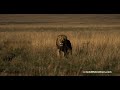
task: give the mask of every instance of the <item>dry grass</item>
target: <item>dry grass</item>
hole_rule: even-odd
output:
[[[37,32],[33,30],[34,31],[28,31],[24,32],[20,31],[16,32],[14,29],[14,32],[0,32],[0,75],[7,76],[14,75],[21,76],[25,75],[26,76],[74,76],[95,75],[111,75],[120,75],[120,31],[112,29],[106,31],[104,27],[102,30],[98,30],[101,28],[94,28],[94,30],[93,31],[90,27],[88,28],[87,26],[88,30],[85,30],[85,28],[74,28],[69,29],[71,30],[67,30],[63,27],[61,32],[58,27],[53,29],[55,30],[50,30],[52,28],[47,28],[48,30],[46,30],[41,31]],[[73,47],[73,56],[67,59],[63,58],[64,59],[58,59],[56,55],[56,48],[55,44],[56,38],[58,34],[63,34],[67,35],[71,42]],[[82,72],[86,70],[92,70],[99,71],[97,70],[104,71],[109,71],[109,70],[113,72],[112,74],[83,74]],[[12,28],[8,28],[11,29],[12,31]]]

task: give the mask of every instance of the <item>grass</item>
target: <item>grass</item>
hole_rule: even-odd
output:
[[[81,28],[82,27],[72,28],[55,27],[39,28],[31,28],[30,32],[28,27],[25,31],[25,32],[19,30],[19,28],[7,27],[9,28],[0,28],[0,30],[5,30],[0,32],[0,75],[3,76],[55,76],[92,76],[90,75],[97,76],[115,76],[120,75],[120,32],[118,26],[117,29],[114,27],[109,28],[101,27],[102,28],[96,27],[87,27],[87,30],[85,27]],[[59,34],[63,34],[67,35],[72,44],[73,48],[73,56],[67,59],[65,58],[61,59],[57,58],[56,53],[56,48],[55,44],[56,38]],[[83,71],[89,71],[88,70],[93,71],[91,70],[100,71],[112,71],[112,74],[84,74]],[[24,26],[23,29],[24,31]],[[108,29],[110,30],[105,30]]]

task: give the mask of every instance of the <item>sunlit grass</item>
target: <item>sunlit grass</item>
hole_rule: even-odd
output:
[[[88,27],[88,31],[84,28],[73,28],[69,29],[61,28],[56,28],[56,27],[52,30],[50,27],[46,29],[42,28],[43,31],[39,31],[42,30],[39,28],[37,32],[33,29],[32,31],[26,30],[26,32],[19,31],[19,28],[15,28],[13,32],[0,32],[0,75],[16,75],[23,76],[21,75],[32,76],[71,76],[98,75],[120,75],[120,31],[118,30],[114,30],[114,28],[106,31],[105,28],[94,28]],[[56,45],[55,47],[56,37],[61,34],[65,34],[71,42],[73,47],[73,54],[71,58],[65,59],[66,58],[61,59],[57,58],[56,53]],[[107,71],[109,70],[113,72],[112,74],[84,74],[81,72],[86,70],[96,70],[94,71],[100,70]],[[14,29],[12,27],[8,29],[10,30]],[[14,31],[18,29],[18,32]]]

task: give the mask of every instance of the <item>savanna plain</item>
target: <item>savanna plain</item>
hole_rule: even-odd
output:
[[[23,15],[13,15],[9,14],[11,15],[0,15],[0,70],[0,75],[3,76],[119,76],[120,74],[120,16],[119,14],[104,15],[88,15],[90,14],[83,15],[77,14],[79,15],[48,15]],[[71,42],[73,50],[72,52],[72,56],[68,58],[58,58],[57,55],[56,40],[57,36],[62,34],[66,35]],[[93,73],[89,74],[87,73],[83,73],[83,71],[111,71],[113,72],[109,74],[101,73]]]

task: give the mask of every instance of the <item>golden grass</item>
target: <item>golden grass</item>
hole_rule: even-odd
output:
[[[67,30],[67,32],[64,28],[64,31],[44,31],[34,32],[34,29],[32,32],[28,31],[24,32],[20,31],[16,32],[17,31],[11,32],[0,32],[0,63],[0,75],[28,75],[32,76],[36,75],[41,76],[49,76],[47,75],[54,76],[65,76],[92,75],[120,75],[120,32],[112,30],[108,31],[102,30],[103,31],[97,30],[98,28],[92,31],[78,30],[71,28],[74,30]],[[58,59],[56,56],[56,45],[55,47],[56,37],[61,34],[64,34],[68,36],[68,38],[71,42],[73,47],[73,56],[67,59]],[[103,70],[107,71],[110,70],[114,73],[110,74],[84,74],[81,72],[85,70]]]

